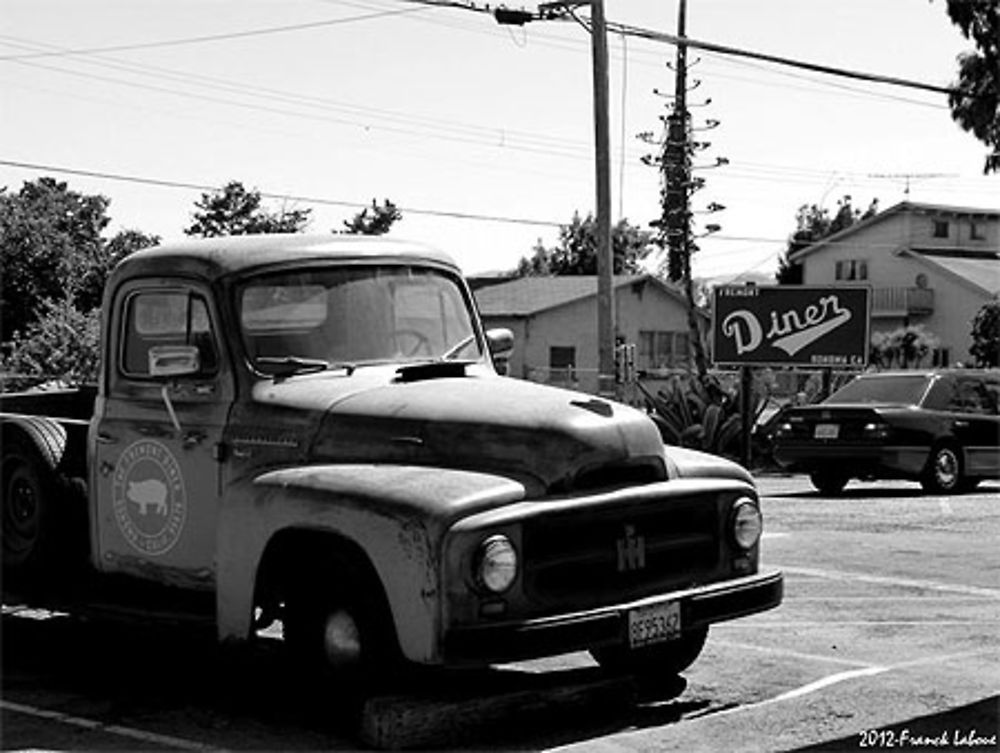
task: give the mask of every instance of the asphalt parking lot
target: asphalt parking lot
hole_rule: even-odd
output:
[[[680,681],[651,693],[632,694],[626,686],[602,685],[587,655],[572,654],[504,669],[505,677],[528,678],[521,686],[535,688],[493,708],[462,689],[424,699],[423,705],[400,699],[402,718],[420,719],[421,733],[410,741],[422,747],[469,750],[682,751],[858,750],[872,748],[959,750],[996,748],[1000,635],[1000,484],[984,484],[974,493],[945,497],[924,496],[918,485],[900,482],[852,483],[840,498],[820,498],[802,476],[764,476],[759,479],[766,521],[763,562],[786,573],[785,602],[777,610],[714,627],[704,654]],[[94,634],[93,628],[33,621],[8,615],[3,621],[3,749],[83,750],[182,749],[282,750],[355,749],[362,744],[338,713],[296,687],[295,680],[267,665],[229,673],[205,647],[141,633]],[[584,690],[568,697],[555,690],[563,680]],[[428,736],[428,720],[437,719],[441,727]],[[391,741],[406,747],[405,735]]]

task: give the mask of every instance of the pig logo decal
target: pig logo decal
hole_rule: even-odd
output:
[[[154,440],[142,439],[130,444],[122,454],[115,467],[112,484],[113,513],[119,529],[130,546],[146,555],[161,555],[169,551],[176,543],[184,526],[186,515],[186,496],[183,477],[176,459],[164,445]]]

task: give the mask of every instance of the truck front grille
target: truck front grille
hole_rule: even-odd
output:
[[[723,552],[718,493],[663,499],[639,504],[618,504],[586,514],[544,516],[527,524],[523,533],[524,585],[526,596],[533,602],[575,608],[585,608],[644,596],[709,580],[718,573]]]

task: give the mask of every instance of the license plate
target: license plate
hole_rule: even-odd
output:
[[[818,439],[836,439],[839,434],[839,424],[817,424],[814,433],[814,437]]]
[[[628,612],[629,634],[629,642],[631,649],[679,638],[681,630],[680,602],[665,602],[650,606],[633,609]]]

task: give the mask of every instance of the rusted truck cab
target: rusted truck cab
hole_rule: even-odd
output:
[[[664,445],[656,427],[643,413],[609,400],[498,376],[492,355],[511,347],[508,331],[483,332],[468,286],[449,257],[413,244],[355,237],[274,235],[185,242],[137,252],[116,267],[104,294],[102,372],[87,431],[85,459],[73,446],[82,420],[32,414],[27,396],[3,417],[5,517],[33,515],[30,494],[39,496],[38,524],[52,525],[54,478],[67,477],[58,489],[88,489],[77,505],[86,510],[88,587],[74,590],[82,604],[118,605],[135,614],[201,613],[223,642],[249,642],[267,624],[280,621],[284,639],[299,658],[351,671],[407,662],[435,665],[480,664],[588,649],[603,663],[645,671],[681,671],[698,655],[710,624],[772,608],[782,600],[782,574],[759,571],[760,505],[752,477],[733,462]],[[35,566],[29,525],[13,550],[4,536],[5,567]],[[37,465],[34,491],[23,464]],[[7,446],[16,446],[22,464],[9,460]]]

